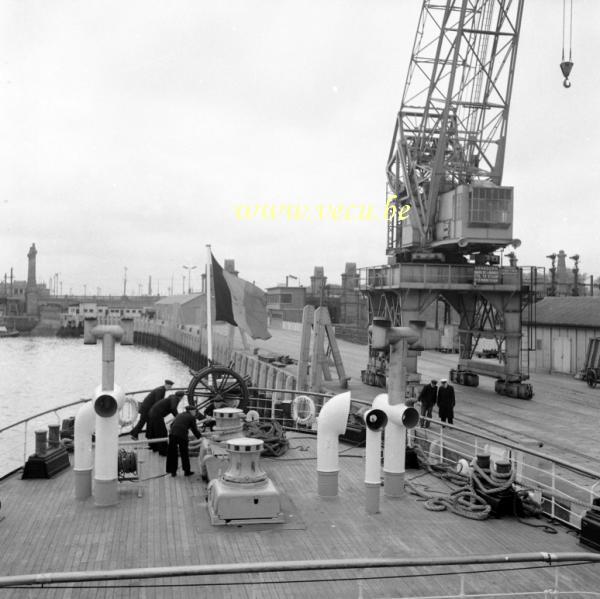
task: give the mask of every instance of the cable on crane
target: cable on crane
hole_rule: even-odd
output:
[[[569,76],[573,67],[572,56],[572,30],[573,8],[573,0],[563,0],[563,17],[562,22],[563,26],[562,39],[562,61],[560,65],[561,70],[564,77],[563,86],[568,89],[571,85],[569,80]],[[567,1],[569,5],[568,28],[568,44],[569,56],[568,60],[565,60],[565,47],[567,24]]]

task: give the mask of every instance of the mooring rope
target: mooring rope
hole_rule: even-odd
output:
[[[289,442],[285,435],[285,431],[279,422],[272,420],[264,420],[260,421],[253,421],[244,423],[244,431],[247,437],[261,439],[265,445],[261,455],[278,457],[286,453],[289,447]]]
[[[489,517],[493,507],[479,494],[500,496],[510,490],[513,490],[513,515],[520,516],[519,511],[526,517],[532,516],[539,517],[541,513],[541,507],[532,500],[529,495],[529,489],[514,490],[515,473],[512,468],[507,472],[485,471],[476,462],[471,465],[472,471],[471,475],[467,476],[452,470],[450,466],[430,463],[421,447],[417,445],[414,449],[421,467],[427,472],[454,485],[460,487],[443,496],[440,491],[435,495],[417,488],[410,480],[404,483],[409,492],[419,497],[418,501],[424,501],[426,509],[433,511],[442,511],[446,509],[463,517],[476,520],[483,520]],[[546,524],[533,524],[518,517],[518,521],[529,526],[541,528],[547,533],[556,534],[557,530]]]
[[[430,464],[423,451],[418,445],[414,447],[420,465],[428,472],[437,477],[459,485],[460,488],[446,495],[432,495],[418,489],[409,481],[405,481],[405,485],[411,493],[419,496],[425,503],[425,508],[431,511],[442,511],[446,509],[463,517],[478,520],[483,520],[487,518],[491,510],[491,506],[475,493],[469,481],[469,477],[454,472],[447,466]]]
[[[123,448],[120,448],[118,454],[118,469],[119,477],[122,478],[125,474],[137,472],[137,460],[136,453],[132,451],[130,452]]]

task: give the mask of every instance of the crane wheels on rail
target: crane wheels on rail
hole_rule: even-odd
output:
[[[533,389],[532,384],[520,382],[510,382],[500,379],[496,380],[494,388],[496,393],[516,398],[530,400],[533,396]]]
[[[501,379],[495,381],[494,389],[496,393],[507,396],[527,400],[533,398],[533,388],[531,384],[523,382],[513,381],[508,381]],[[449,379],[454,383],[466,386],[477,387],[479,384],[479,377],[477,374],[464,370],[451,369]]]
[[[479,376],[476,374],[468,371],[451,369],[449,375],[451,382],[462,385],[466,386],[477,387],[479,384]]]

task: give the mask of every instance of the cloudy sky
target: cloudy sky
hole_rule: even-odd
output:
[[[420,0],[270,1],[140,0],[3,0],[0,4],[0,156],[3,166],[0,182],[0,275],[14,267],[16,279],[26,279],[27,251],[33,241],[38,249],[38,280],[46,282],[58,272],[63,293],[122,292],[125,266],[130,295],[147,289],[149,275],[164,295],[173,280],[176,293],[183,288],[184,265],[194,266],[192,286],[198,288],[208,243],[219,261],[234,257],[241,276],[267,288],[294,274],[306,285],[315,265],[324,266],[330,282],[338,282],[346,261],[365,266],[385,263],[386,227],[381,215],[385,201],[385,164],[402,92],[421,4]],[[560,71],[562,2],[558,0],[526,0],[511,109],[503,184],[515,186],[515,236],[524,242],[518,252],[520,265],[549,265],[545,255],[560,250],[581,255],[581,271],[600,276],[600,199],[600,72],[598,68],[600,1],[574,0],[572,89],[564,90]],[[373,220],[337,222],[330,217],[289,220],[288,206],[326,207],[338,204],[372,206]],[[244,206],[276,205],[276,218],[243,218]]]

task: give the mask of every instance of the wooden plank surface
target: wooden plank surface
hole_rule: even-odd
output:
[[[260,462],[280,491],[289,497],[290,510],[295,512],[284,525],[214,527],[209,524],[205,500],[206,486],[197,474],[189,478],[164,476],[164,458],[150,454],[145,470],[147,492],[139,499],[135,484],[120,483],[120,505],[106,508],[94,507],[93,500],[75,501],[73,477],[70,469],[49,480],[22,480],[15,476],[0,482],[3,520],[0,524],[1,575],[55,571],[277,560],[376,557],[410,557],[538,551],[582,551],[575,536],[559,526],[557,535],[550,535],[510,518],[480,522],[468,520],[447,512],[430,512],[410,494],[398,500],[381,497],[381,514],[367,515],[364,504],[364,464],[360,448],[351,450],[340,457],[339,497],[319,498],[316,492],[315,439],[295,439],[291,434],[292,449],[284,457]],[[125,588],[109,588],[109,583],[99,583],[96,588],[34,591],[31,596],[56,597],[163,597],[175,593],[180,597],[265,597],[327,596],[332,597],[378,597],[459,592],[459,577],[439,573],[454,571],[450,568],[403,571],[395,574],[428,573],[436,576],[390,579],[388,570],[362,574],[377,577],[363,582],[338,580],[349,576],[349,572],[335,572],[246,575],[229,578],[230,586],[185,586],[176,589],[152,588],[152,584],[222,583],[224,578],[143,580],[117,583]],[[553,571],[547,569],[521,570],[502,576],[503,584],[513,591],[541,590],[552,586]],[[594,565],[563,570],[565,582],[563,589],[580,588],[600,589],[600,568]],[[490,592],[491,574],[468,578],[468,591]],[[444,488],[438,480],[421,476],[413,482],[432,488]],[[2,590],[2,597],[23,597],[27,591]],[[285,579],[305,582],[271,584]],[[407,478],[417,476],[420,471],[408,471]],[[330,582],[312,582],[313,578],[323,578]]]

